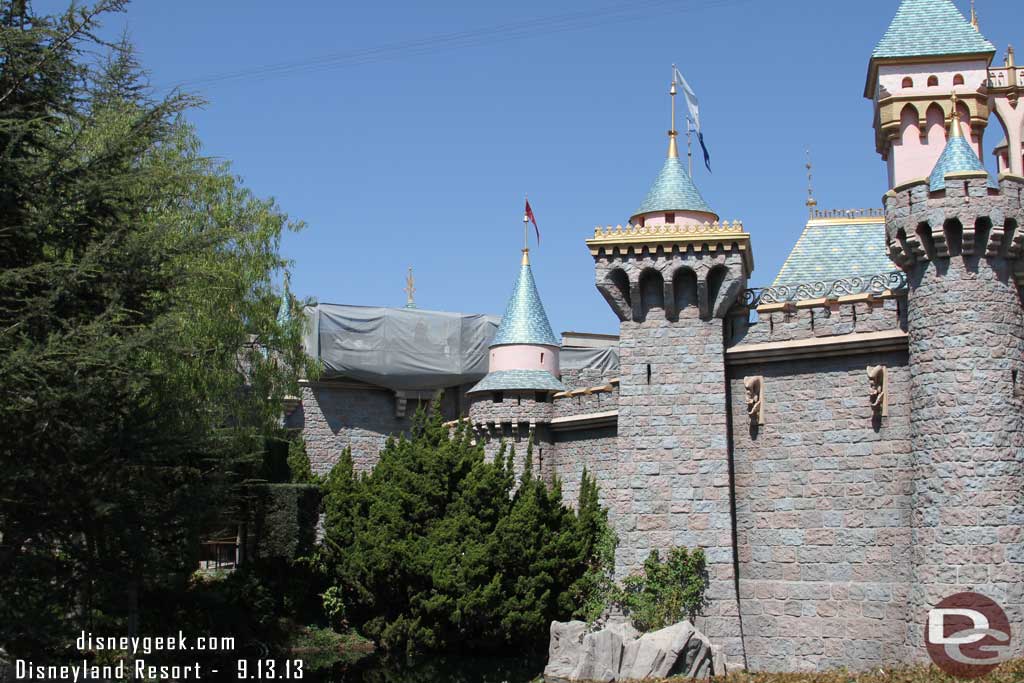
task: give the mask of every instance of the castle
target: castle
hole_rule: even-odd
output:
[[[450,420],[465,419],[491,452],[502,439],[521,444],[532,438],[537,472],[562,479],[567,499],[574,500],[583,467],[596,474],[620,542],[615,561],[620,576],[639,566],[651,550],[677,545],[705,548],[709,562],[709,605],[698,625],[732,660],[757,670],[860,669],[922,660],[926,612],[933,604],[957,591],[976,590],[998,601],[1010,616],[1017,656],[1024,630],[1024,317],[1021,303],[1024,179],[1024,72],[1008,49],[1005,64],[993,65],[996,49],[949,0],[904,0],[869,61],[865,95],[873,104],[875,143],[890,178],[883,209],[848,212],[811,210],[805,230],[770,288],[750,289],[754,242],[741,223],[723,222],[705,202],[679,157],[675,131],[670,131],[667,158],[649,193],[624,227],[598,228],[586,243],[595,264],[595,285],[621,322],[618,337],[570,333],[556,337],[544,311],[526,251],[504,317],[323,305],[311,309],[307,351],[323,361],[324,377],[306,384],[287,421],[303,433],[315,471],[327,471],[344,447],[351,447],[357,468],[371,468],[386,435],[406,430],[415,404],[444,390],[443,409]],[[982,137],[993,113],[1007,136],[996,148],[998,175],[992,178],[981,163]]]

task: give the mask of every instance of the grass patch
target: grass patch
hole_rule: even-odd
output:
[[[753,673],[741,672],[714,679],[716,683],[964,683],[965,679],[956,678],[944,673],[932,665],[913,667],[889,668],[864,672],[835,671],[820,673]],[[977,683],[1024,683],[1024,659],[1007,662],[985,676],[970,680]],[[674,678],[665,680],[678,683],[690,679]]]
[[[340,634],[331,629],[314,626],[300,626],[296,625],[289,630],[288,652],[303,659],[306,668],[312,671],[329,668],[339,663],[353,663],[373,652],[375,647],[372,642],[354,632]]]

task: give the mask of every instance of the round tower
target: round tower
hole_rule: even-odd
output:
[[[889,191],[885,197],[887,240],[891,257],[908,275],[908,322],[911,410],[910,440],[914,466],[914,488],[912,492],[911,568],[907,642],[913,657],[925,660],[924,637],[927,612],[943,599],[960,591],[980,592],[1004,607],[1016,629],[1024,625],[1024,452],[1024,416],[1021,399],[1024,364],[1024,319],[1019,286],[1024,276],[1021,258],[1024,178],[1004,173],[993,183],[966,136],[958,116],[950,119],[948,141],[929,176]],[[951,111],[957,111],[956,95],[951,98]],[[1021,641],[1014,637],[1018,654]]]
[[[733,663],[745,660],[735,573],[724,339],[724,326],[753,269],[749,237],[740,223],[718,222],[718,215],[708,206],[679,158],[674,124],[669,132],[668,156],[644,201],[627,227],[599,228],[587,243],[595,263],[596,285],[620,320],[620,374],[618,416],[618,468],[630,475],[608,485],[620,487],[602,491],[621,542],[616,551],[616,574],[623,576],[640,567],[653,549],[663,553],[672,546],[704,549],[710,580],[707,604],[696,625]]]
[[[545,474],[544,453],[551,440],[547,427],[552,419],[554,394],[567,389],[558,378],[560,345],[551,328],[532,273],[528,248],[523,248],[519,274],[497,332],[490,346],[488,374],[467,393],[470,400],[469,417],[476,431],[489,441],[488,451],[492,455],[501,439],[509,439],[514,442],[534,438],[534,469]],[[525,442],[516,452],[520,462],[525,454]]]

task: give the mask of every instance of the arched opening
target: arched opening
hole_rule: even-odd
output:
[[[911,88],[914,86],[913,79],[909,77],[905,77],[902,82],[902,87],[905,88]]]
[[[932,234],[931,228],[927,222],[920,222],[916,230],[916,234],[923,250],[929,259],[934,259],[935,254],[934,241]]]
[[[954,86],[955,85],[964,85],[964,79],[963,75],[958,73],[959,74],[955,74],[953,81]]]
[[[944,230],[947,247],[950,256],[955,257],[961,255],[963,243],[963,227],[959,220],[953,219],[945,221]]]
[[[926,112],[926,125],[927,145],[941,148],[945,146],[946,133],[945,124],[945,115],[940,105],[936,103],[932,103],[928,108]]]
[[[716,265],[709,273],[707,278],[708,292],[708,316],[714,316],[717,308],[719,296],[721,292],[723,284],[728,275],[728,269],[723,265]]]
[[[916,145],[920,144],[919,114],[917,109],[912,104],[908,104],[901,110],[900,138],[901,144],[905,146]]]
[[[689,268],[680,268],[674,273],[673,280],[673,295],[676,310],[682,318],[688,308],[695,312],[698,305],[698,299],[697,278],[695,272]]]
[[[640,276],[639,283],[639,287],[641,298],[641,308],[643,319],[647,318],[649,312],[653,310],[664,310],[664,280],[662,275],[659,271],[650,268],[643,271]]]
[[[608,274],[607,279],[615,288],[618,294],[627,306],[632,306],[629,281],[628,277],[624,270],[620,269],[615,269]]]
[[[935,74],[928,77],[927,82],[928,87],[936,87],[939,83],[938,78]]]

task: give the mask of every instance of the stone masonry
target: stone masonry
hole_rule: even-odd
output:
[[[945,192],[930,193],[923,182],[886,194],[887,232],[892,256],[909,272],[908,316],[911,412],[911,444],[913,456],[911,618],[907,630],[907,642],[921,658],[924,631],[917,624],[931,605],[951,593],[974,589],[1001,603],[1015,626],[1024,623],[1024,419],[1019,385],[1024,363],[1024,317],[1017,280],[1021,266],[1023,178],[1003,177],[998,190],[990,188],[984,173],[970,177],[946,178]]]
[[[620,467],[630,474],[629,490],[608,490],[605,495],[626,509],[612,516],[621,539],[616,565],[621,574],[638,568],[651,550],[674,546],[702,547],[707,555],[710,579],[709,604],[697,627],[721,645],[730,659],[743,659],[743,648],[738,609],[732,524],[722,318],[745,283],[744,263],[738,253],[712,254],[686,248],[650,253],[646,250],[596,258],[597,285],[622,319],[620,329],[620,373],[618,435]]]

